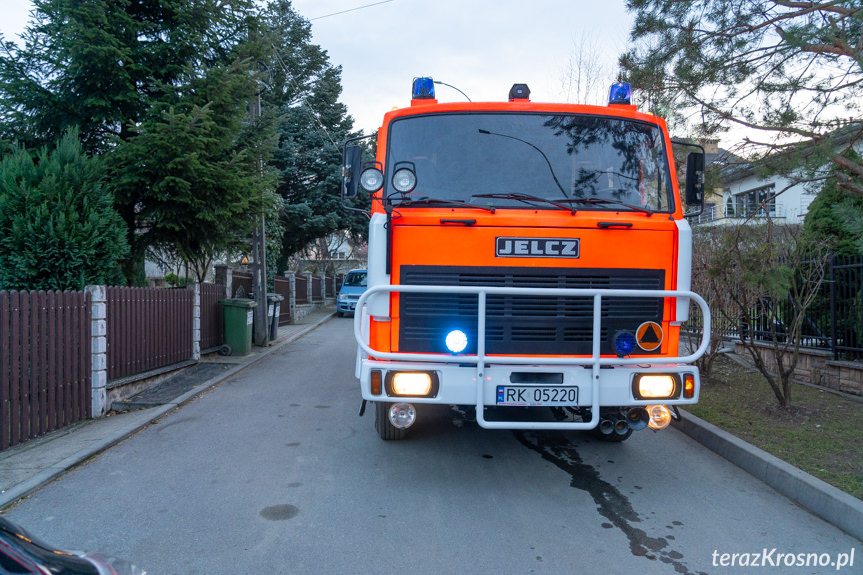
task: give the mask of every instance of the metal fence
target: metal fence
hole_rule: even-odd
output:
[[[281,276],[274,276],[274,291],[285,299],[281,302],[278,324],[280,326],[288,325],[292,322],[291,313],[291,305],[292,297],[291,282],[289,278]]]
[[[108,287],[106,291],[107,347],[107,376],[109,380],[130,376],[190,359],[193,353],[191,336],[194,295],[190,290],[176,289]]]
[[[83,292],[32,292],[0,291],[0,450],[4,449],[90,417],[91,357],[90,343],[91,325],[90,294]]]
[[[219,302],[225,298],[225,286],[206,283],[202,283],[200,287],[200,326],[201,336],[200,347],[202,351],[216,348],[224,344],[224,308]]]
[[[830,347],[835,359],[847,359],[854,360],[863,358],[863,257],[834,257],[830,263],[828,281],[817,303],[829,299],[829,314],[825,314],[819,307],[814,308],[816,312],[822,312],[820,317],[812,322],[822,326],[818,333],[829,335]]]
[[[253,277],[251,273],[234,271],[232,275],[232,297],[247,297],[253,293]]]
[[[295,280],[296,304],[306,304],[310,303],[308,294],[309,290],[308,285],[308,277],[304,275],[295,275]]]
[[[801,347],[832,352],[833,359],[854,361],[863,359],[863,257],[833,257],[828,261],[827,274],[819,293],[806,311],[801,330],[800,341]],[[716,309],[711,302],[713,332],[731,339],[737,338],[751,331],[757,341],[771,341],[774,333],[780,341],[784,340],[788,325],[796,314],[796,303],[790,300],[779,302],[777,310],[769,300],[763,300],[748,312],[748,318],[738,317],[733,311]],[[697,316],[689,325],[689,329],[699,329]]]
[[[323,301],[324,297],[322,282],[320,276],[311,276],[312,288],[312,301]]]

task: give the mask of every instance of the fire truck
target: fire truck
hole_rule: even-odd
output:
[[[701,378],[694,362],[708,349],[710,313],[704,299],[690,290],[692,233],[684,213],[666,122],[633,106],[629,84],[613,84],[607,106],[532,102],[527,85],[514,84],[505,102],[438,102],[432,78],[415,78],[410,106],[387,112],[376,135],[376,154],[365,153],[359,137],[345,142],[342,191],[344,207],[361,191],[371,198],[368,250],[368,288],[357,301],[353,327],[358,346],[356,370],[363,398],[360,414],[373,403],[376,429],[383,440],[403,439],[429,404],[457,407],[483,428],[587,430],[606,441],[623,441],[640,428],[663,429],[677,415],[676,406],[698,402]],[[687,205],[703,204],[704,150],[687,154],[685,193]],[[688,321],[691,309],[702,317],[693,344],[681,345],[681,326]]]

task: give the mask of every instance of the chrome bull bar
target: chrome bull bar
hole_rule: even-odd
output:
[[[601,366],[646,364],[691,364],[704,355],[709,347],[711,314],[706,301],[699,295],[691,291],[665,290],[556,288],[529,288],[482,286],[439,286],[383,285],[369,288],[358,300],[354,320],[354,336],[362,352],[374,359],[449,364],[476,364],[477,381],[481,383],[486,364],[509,365],[523,365],[588,366],[592,367],[592,401],[590,422],[509,422],[489,421],[484,419],[483,385],[477,385],[477,420],[481,427],[507,429],[593,429],[599,423],[599,383]],[[475,294],[478,298],[477,329],[477,350],[475,354],[438,354],[378,351],[370,347],[368,333],[363,332],[364,317],[369,317],[365,310],[368,298],[395,292],[404,293]],[[571,357],[501,355],[487,356],[485,351],[486,327],[486,303],[488,295],[521,295],[557,297],[593,297],[592,345],[591,356]],[[601,314],[603,297],[627,297],[686,298],[696,303],[700,309],[704,319],[700,344],[695,351],[685,356],[615,357],[600,357]]]

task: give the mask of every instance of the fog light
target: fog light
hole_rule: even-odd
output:
[[[393,375],[392,384],[392,390],[395,395],[410,396],[423,396],[428,395],[431,389],[432,379],[428,373],[420,373],[400,372]]]
[[[665,428],[670,424],[671,418],[670,410],[665,405],[653,405],[646,408],[650,418],[648,425],[652,430],[661,430]]]
[[[380,169],[375,167],[373,168],[367,168],[363,170],[360,176],[360,185],[365,191],[373,193],[381,189],[384,182],[384,176]]]
[[[409,193],[417,186],[417,178],[415,173],[408,168],[399,168],[394,174],[392,180],[392,185],[395,190],[400,193]]]
[[[467,336],[462,330],[453,330],[446,335],[445,343],[448,350],[455,354],[460,353],[466,349],[467,345]]]
[[[675,395],[676,387],[676,381],[673,375],[642,375],[637,377],[636,396],[641,399],[670,398]]]
[[[409,403],[396,403],[391,405],[388,411],[388,417],[393,426],[399,429],[405,429],[413,425],[416,419],[416,411],[413,405]]]

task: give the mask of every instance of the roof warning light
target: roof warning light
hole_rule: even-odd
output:
[[[434,82],[431,77],[420,77],[413,80],[412,99],[435,99]]]
[[[616,104],[631,105],[631,85],[628,83],[614,83],[611,87],[609,97],[609,104]]]

